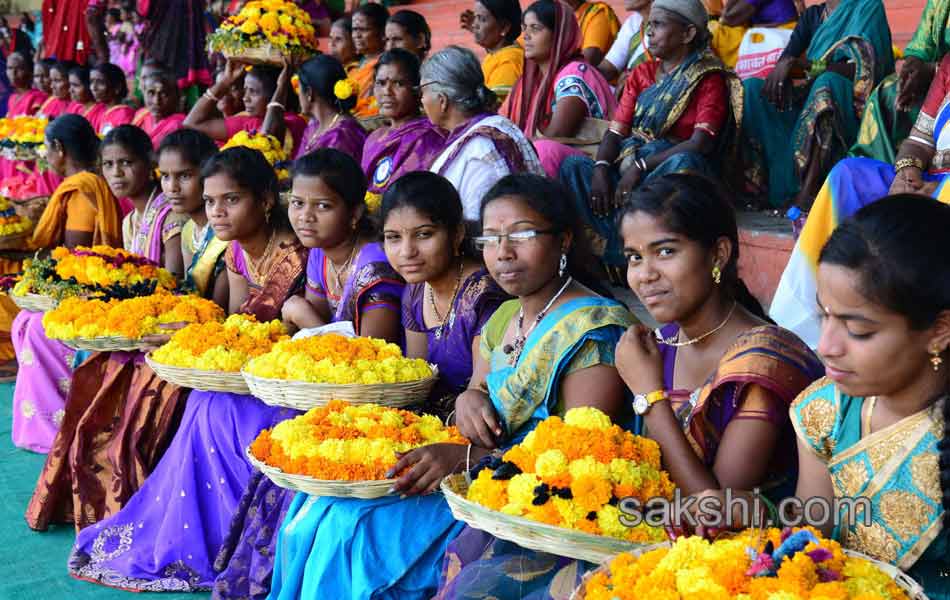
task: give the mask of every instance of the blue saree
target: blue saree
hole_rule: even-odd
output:
[[[516,366],[509,365],[501,343],[506,326],[519,307],[517,300],[504,304],[483,329],[481,352],[491,364],[491,372],[487,380],[490,397],[509,435],[506,447],[519,443],[539,422],[552,415],[564,413],[564,406],[556,394],[559,382],[572,372],[599,364],[613,365],[616,342],[633,320],[625,308],[611,301],[598,298],[584,298],[565,303],[540,323],[545,332],[531,335]],[[472,600],[488,598],[515,598],[533,600],[551,598],[567,600],[582,576],[597,565],[559,556],[528,550],[479,530],[467,528],[448,546],[437,598],[447,600]],[[643,423],[637,418],[624,424],[634,432],[640,432]]]
[[[764,80],[754,78],[744,81],[744,108],[742,120],[748,156],[747,184],[751,191],[767,195],[771,206],[780,207],[799,192],[802,178],[815,159],[827,170],[845,155],[857,138],[860,115],[874,86],[895,69],[889,28],[882,0],[843,0],[814,33],[805,56],[810,61],[824,61],[830,64],[846,62],[855,65],[854,80],[826,70],[808,86],[796,87],[791,93],[791,107],[782,111],[762,96]]]
[[[372,500],[317,498],[297,494],[280,529],[270,599],[279,600],[302,598],[326,598],[423,600],[433,597],[439,584],[440,565],[450,543],[465,527],[454,519],[441,493],[405,499],[391,496]],[[529,336],[518,366],[495,369],[498,363],[492,360],[493,371],[488,379],[489,394],[512,439],[520,439],[535,423],[557,409],[557,380],[579,364],[592,365],[590,361],[609,352],[611,361],[614,344],[633,319],[622,305],[601,298],[585,298],[567,302],[543,319]],[[520,305],[515,301],[505,302],[486,324],[482,337],[483,354],[489,330],[506,326]],[[494,342],[500,354],[500,337]]]
[[[836,498],[868,498],[871,507],[870,526],[866,525],[861,503],[856,505],[855,522],[837,525],[832,536],[846,547],[891,564],[905,571],[921,584],[931,600],[950,600],[950,530],[942,529],[943,514],[938,445],[944,432],[940,402],[885,428],[868,434],[861,430],[863,398],[846,396],[829,379],[822,379],[811,386],[792,404],[791,417],[800,442],[828,466]]]
[[[717,146],[725,152],[734,140],[732,135],[741,115],[741,86],[734,74],[727,71],[719,59],[709,51],[691,53],[671,74],[639,93],[630,136],[622,142],[620,156],[608,172],[614,190],[622,175],[636,160],[666,151],[682,141],[673,138],[671,131],[690,105],[694,92],[706,76],[715,73],[724,74],[728,87],[731,106],[730,127],[717,136]],[[594,162],[589,156],[569,156],[562,162],[559,172],[559,179],[572,190],[576,209],[584,218],[594,251],[603,261],[613,279],[625,263],[614,214],[599,216],[594,214],[589,203]],[[716,178],[720,173],[720,163],[696,152],[681,152],[669,157],[651,171],[641,180],[641,184],[668,174],[690,171]]]

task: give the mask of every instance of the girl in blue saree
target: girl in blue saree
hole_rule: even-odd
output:
[[[749,157],[747,185],[754,194],[767,195],[769,204],[780,208],[793,198],[797,206],[807,211],[823,179],[834,164],[844,156],[855,141],[864,104],[875,85],[895,69],[889,27],[881,0],[829,0],[825,4],[809,7],[801,17],[781,58],[767,79],[749,79],[744,82],[745,97],[742,121]],[[796,86],[793,80],[804,78],[806,85]]]
[[[950,168],[950,128],[946,127],[950,117],[950,57],[945,57],[941,62],[910,135],[901,145],[894,165],[867,158],[850,158],[841,161],[832,169],[816,197],[803,229],[781,278],[769,314],[782,326],[793,331],[814,349],[818,342],[820,325],[814,302],[819,253],[836,227],[862,207],[890,193],[912,193],[928,195],[950,204],[950,191],[945,184]]]
[[[790,415],[798,437],[799,475],[796,497],[851,510],[833,502],[845,498],[860,499],[851,514],[812,516],[811,523],[849,548],[900,568],[916,580],[931,600],[950,599],[950,369],[950,269],[944,244],[950,225],[950,206],[922,197],[895,194],[864,208],[837,229],[823,249],[819,258],[817,302],[822,318],[818,352],[825,363],[828,375],[805,390],[791,406]]]
[[[534,175],[508,175],[488,192],[482,206],[483,236],[478,239],[489,271],[505,291],[518,298],[502,305],[486,324],[467,389],[456,400],[455,422],[472,443],[471,458],[474,462],[521,439],[538,421],[574,406],[593,404],[619,418],[624,398],[622,385],[612,363],[612,348],[633,316],[618,303],[598,296],[571,277],[584,274],[572,217],[562,189],[548,180]],[[441,494],[414,495],[435,490],[444,475],[465,468],[467,449],[434,444],[403,455],[393,471],[411,467],[394,485],[395,491],[413,495],[405,501],[392,496],[370,501],[296,498],[281,529],[271,599],[306,597],[413,600],[433,597],[438,583],[440,563],[448,543],[462,531]]]
[[[741,86],[738,80],[708,48],[707,14],[700,0],[658,0],[653,3],[648,32],[650,52],[656,59],[639,64],[627,77],[620,103],[594,161],[585,156],[572,156],[564,159],[558,176],[573,192],[577,210],[590,228],[587,232],[596,253],[604,262],[613,283],[620,285],[624,280],[624,257],[614,215],[625,200],[625,195],[643,183],[665,174],[690,170],[714,176],[731,163],[726,158],[729,150],[735,148],[733,135],[741,107]]]

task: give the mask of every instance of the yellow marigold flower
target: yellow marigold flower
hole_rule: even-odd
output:
[[[335,97],[341,100],[346,100],[353,96],[356,92],[356,84],[347,79],[343,79],[336,82],[333,89]]]
[[[564,453],[557,449],[552,449],[544,452],[537,456],[535,463],[535,470],[542,479],[555,478],[567,472],[568,468],[568,461]]]
[[[595,408],[591,407],[579,407],[568,410],[565,414],[564,421],[566,425],[587,429],[602,430],[606,430],[610,428],[612,424],[611,420],[606,414]]]
[[[246,20],[239,28],[240,32],[250,35],[256,34],[259,30],[259,27],[256,21],[252,20]]]
[[[512,504],[524,507],[530,506],[534,498],[534,489],[542,483],[534,474],[528,473],[521,473],[513,477],[509,480],[507,490],[509,501]]]

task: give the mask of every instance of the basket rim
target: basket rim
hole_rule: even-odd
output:
[[[636,551],[656,544],[641,544],[607,536],[592,534],[573,529],[546,524],[523,517],[505,514],[469,500],[454,490],[450,485],[458,480],[464,480],[466,473],[454,473],[446,476],[440,484],[440,488],[449,503],[455,502],[485,512],[488,518],[493,518],[502,523],[506,522],[532,529],[548,534],[555,535],[587,543],[601,543],[608,542],[612,544],[629,546],[629,551]]]
[[[241,371],[232,371],[212,370],[200,369],[192,367],[186,367],[175,365],[171,365],[158,361],[152,356],[153,350],[145,354],[146,363],[152,368],[157,365],[161,369],[186,371],[193,375],[200,376],[204,375],[209,376],[242,378]]]
[[[252,465],[262,471],[266,475],[265,469],[284,475],[304,478],[316,485],[326,485],[349,486],[357,487],[370,485],[382,487],[385,484],[393,485],[397,480],[397,478],[386,479],[382,480],[362,480],[358,481],[338,480],[325,480],[317,479],[307,475],[286,472],[279,468],[271,465],[255,457],[249,446],[245,449],[245,453]]]

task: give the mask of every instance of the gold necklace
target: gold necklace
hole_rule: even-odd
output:
[[[344,288],[341,276],[344,273],[348,270],[359,246],[358,240],[354,240],[353,246],[347,259],[338,270],[331,257],[327,256],[327,260],[338,285],[338,291],[341,296]]]
[[[428,298],[431,306],[436,316],[440,323],[435,333],[435,338],[440,340],[447,321],[454,321],[454,307],[455,299],[459,291],[462,280],[464,261],[460,260],[456,282],[454,289],[451,295],[448,314],[444,317],[442,316],[435,301],[434,291],[431,285],[427,283],[425,284],[428,288]]]
[[[869,403],[866,416],[865,415],[864,431],[864,435],[866,436],[871,434],[872,418],[873,411],[877,400],[877,396],[873,396],[868,399]]]
[[[264,265],[269,256],[276,238],[276,232],[272,232],[261,256],[256,263],[245,250],[243,250],[245,255],[249,273],[253,282],[262,285],[263,281],[261,274]]]
[[[680,342],[678,340],[681,330],[677,331],[677,336],[672,338],[663,338],[661,332],[658,330],[655,331],[655,337],[665,345],[678,348],[692,345],[714,334],[723,328],[729,321],[733,315],[738,303],[734,302],[729,312],[723,321],[715,328],[695,338]]]

